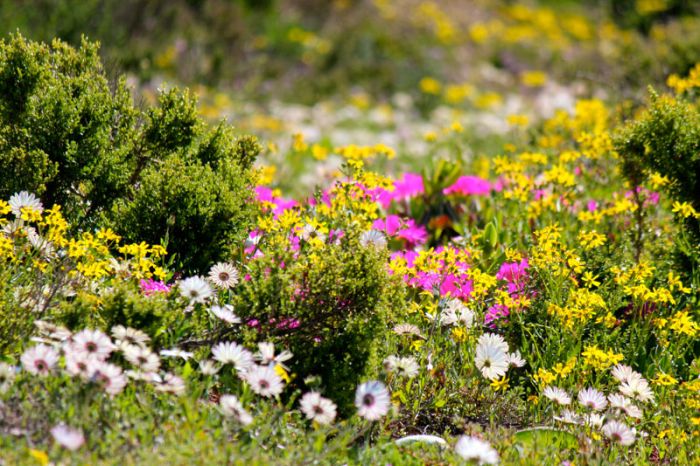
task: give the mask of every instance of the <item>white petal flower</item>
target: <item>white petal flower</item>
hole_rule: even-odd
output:
[[[476,348],[475,364],[485,378],[491,380],[495,380],[504,376],[508,370],[509,364],[507,346],[500,336],[489,334],[484,334],[480,338]]]
[[[57,352],[53,347],[44,344],[40,344],[28,349],[22,354],[21,359],[22,367],[27,371],[33,374],[45,376],[49,374],[58,361],[59,356]]]
[[[145,333],[139,330],[119,325],[111,328],[111,333],[115,340],[116,345],[120,348],[123,344],[136,345],[143,347],[147,346],[151,338]]]
[[[100,384],[105,392],[112,396],[116,395],[122,391],[126,385],[127,380],[121,368],[115,365],[97,360],[95,360],[90,363],[91,378],[99,384]]]
[[[384,384],[378,381],[370,381],[362,384],[356,389],[355,404],[358,410],[358,414],[365,419],[372,421],[378,420],[388,413],[390,406],[390,395]]]
[[[442,326],[459,324],[468,329],[472,327],[475,316],[474,312],[465,305],[459,299],[450,299],[441,312],[440,317],[440,322]]]
[[[239,373],[247,371],[253,364],[253,357],[252,353],[240,345],[234,342],[221,342],[214,346],[212,349],[213,358],[223,364],[232,364]]]
[[[134,345],[127,345],[123,350],[125,359],[141,371],[148,372],[157,372],[160,367],[160,358],[149,349]]]
[[[635,430],[630,428],[623,423],[616,421],[609,421],[602,429],[603,434],[614,442],[624,446],[628,446],[633,444],[635,440],[636,434]]]
[[[84,329],[73,336],[72,340],[71,349],[73,351],[85,353],[88,357],[93,357],[102,361],[106,360],[115,348],[115,347],[110,338],[102,332],[97,330]]]
[[[78,449],[85,443],[85,439],[82,430],[73,428],[65,425],[66,424],[60,424],[53,427],[50,432],[55,441],[66,449],[73,451]]]
[[[228,416],[235,417],[242,425],[250,425],[253,421],[253,417],[244,408],[236,396],[232,395],[222,395],[219,400],[219,404],[223,413]]]
[[[13,214],[19,218],[21,215],[22,208],[26,208],[38,211],[39,213],[43,212],[43,206],[39,199],[32,193],[26,191],[22,191],[10,197],[9,201],[9,205]]]
[[[304,395],[300,401],[301,410],[309,420],[315,421],[321,424],[331,424],[336,416],[336,405],[330,400],[321,396],[318,392],[309,392]]]
[[[233,306],[227,304],[223,306],[215,305],[211,307],[211,311],[216,317],[225,322],[229,324],[237,324],[241,322],[241,320],[233,311]]]
[[[525,366],[527,362],[523,359],[519,350],[514,351],[516,352],[510,353],[508,355],[508,362],[509,366],[520,368]]]
[[[635,371],[629,366],[622,364],[618,364],[612,368],[611,373],[620,383],[624,383],[629,382],[633,380],[637,380],[642,378],[641,374]]]
[[[571,397],[562,389],[558,387],[549,386],[544,389],[542,394],[547,398],[561,405],[569,405],[571,402]]]
[[[468,461],[475,461],[478,465],[491,464],[499,464],[499,457],[497,452],[489,443],[475,437],[467,436],[461,436],[458,440],[455,446],[455,452],[460,456]]]
[[[284,384],[282,379],[272,366],[258,366],[256,365],[245,374],[245,379],[251,387],[254,392],[265,397],[272,397],[281,394],[284,388]]]
[[[239,282],[239,272],[232,264],[219,262],[210,269],[208,277],[213,284],[220,289],[225,290],[233,287]]]
[[[628,380],[620,385],[619,390],[624,395],[642,402],[654,402],[654,394],[646,379],[642,378],[634,378],[629,380]]]
[[[190,303],[204,303],[214,294],[208,282],[200,276],[194,276],[183,280],[179,284],[179,289],[182,296],[190,301]]]
[[[579,403],[583,406],[593,410],[599,411],[603,409],[607,406],[607,401],[603,393],[593,388],[587,388],[579,391],[578,398]]]

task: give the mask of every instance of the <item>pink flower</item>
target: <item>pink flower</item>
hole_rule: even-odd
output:
[[[496,304],[490,307],[485,314],[484,319],[484,324],[489,327],[494,328],[495,326],[494,321],[509,317],[509,309],[504,305]]]
[[[407,243],[407,247],[411,248],[416,245],[425,243],[427,239],[427,232],[425,228],[421,225],[416,225],[414,220],[410,219],[406,221],[406,227],[398,233],[398,237],[404,239]]]
[[[170,290],[170,286],[161,281],[156,281],[152,279],[144,280],[146,279],[141,279],[139,283],[141,291],[145,296],[150,296],[157,293],[168,293]]]
[[[423,175],[412,173],[403,173],[401,180],[394,181],[394,189],[392,193],[393,199],[403,199],[417,196],[424,193]]]
[[[491,190],[491,184],[489,181],[476,176],[466,175],[468,176],[462,176],[452,185],[443,190],[443,194],[448,195],[454,193],[464,195],[488,195]]]
[[[378,219],[373,222],[372,228],[380,231],[384,231],[389,236],[394,236],[401,227],[401,220],[399,216],[395,215],[389,215],[384,219]]]

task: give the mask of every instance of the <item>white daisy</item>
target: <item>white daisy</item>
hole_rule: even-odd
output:
[[[70,427],[64,424],[58,424],[50,430],[51,434],[55,441],[63,447],[73,451],[78,449],[85,443],[85,439],[82,430]]]
[[[284,350],[279,354],[275,356],[274,343],[262,342],[258,344],[259,352],[255,354],[255,359],[259,361],[263,365],[278,364],[288,370],[289,368],[282,363],[289,360],[294,356],[289,350]]]
[[[15,376],[15,370],[13,366],[4,362],[0,362],[0,394],[6,393],[13,383]]]
[[[210,360],[200,360],[199,363],[200,370],[203,375],[212,375],[217,374],[221,367],[217,365],[214,361]]]
[[[204,303],[212,296],[213,292],[208,282],[200,276],[195,276],[182,280],[179,284],[180,295],[187,299],[192,303]]]
[[[393,329],[394,333],[398,335],[412,335],[417,336],[422,338],[423,336],[419,328],[412,324],[405,323],[396,325]]]
[[[123,350],[125,359],[141,371],[148,372],[157,372],[160,367],[160,358],[149,349],[134,345],[127,345]]]
[[[219,400],[219,404],[222,411],[225,415],[235,417],[242,425],[250,425],[253,421],[253,417],[244,408],[235,395],[222,395]]]
[[[645,378],[633,378],[620,385],[619,390],[624,395],[642,402],[654,402],[654,394]]]
[[[551,386],[549,386],[544,389],[542,394],[547,398],[555,402],[560,405],[569,405],[571,402],[571,398],[562,388]]]
[[[581,405],[590,409],[597,411],[604,409],[607,405],[607,401],[604,394],[594,388],[586,388],[579,391],[578,396],[578,400]]]
[[[326,235],[318,230],[311,224],[306,224],[301,231],[301,237],[306,241],[313,240],[311,239],[316,239],[321,242],[326,242]]]
[[[635,440],[636,434],[635,430],[630,428],[623,423],[616,421],[610,421],[603,426],[602,430],[603,434],[614,442],[624,446],[628,446],[633,444]]]
[[[53,347],[44,344],[40,344],[26,350],[20,358],[23,369],[31,373],[44,376],[49,374],[58,361],[59,356],[57,352]]]
[[[639,420],[642,416],[642,412],[640,408],[633,404],[630,399],[620,394],[612,394],[608,396],[608,398],[611,407],[625,412],[628,416]]]
[[[355,406],[357,407],[359,416],[371,421],[378,420],[389,412],[390,404],[390,396],[388,391],[384,384],[378,381],[370,381],[364,383],[357,387],[355,398]]]
[[[387,245],[387,241],[385,236],[382,232],[373,229],[365,232],[361,234],[359,241],[362,246],[367,247],[373,247],[377,249],[384,249]]]
[[[127,380],[121,368],[113,364],[104,362],[97,360],[92,360],[90,363],[90,369],[92,373],[91,378],[96,382],[101,385],[105,392],[113,396],[119,394],[124,388],[126,386]]]
[[[212,349],[213,358],[223,364],[232,364],[238,372],[244,372],[250,368],[253,364],[253,357],[252,353],[240,345],[234,342],[221,342],[214,346]]]
[[[393,355],[388,357],[384,360],[384,367],[389,372],[396,372],[401,375],[411,378],[415,377],[418,373],[420,368],[415,358],[410,356],[406,357],[398,357]]]
[[[586,414],[583,418],[584,424],[591,427],[600,428],[603,424],[605,420],[605,416],[597,413]]]
[[[74,335],[72,339],[71,350],[84,353],[90,357],[93,357],[102,361],[106,360],[115,348],[110,338],[102,332],[98,330],[85,329]]]
[[[478,340],[478,344],[483,345],[492,346],[498,348],[505,353],[509,353],[509,347],[501,335],[490,333],[485,333],[480,336]]]
[[[579,416],[574,412],[568,409],[561,412],[561,416],[554,416],[555,420],[568,424],[574,424],[578,425],[582,422]]]
[[[119,325],[111,328],[111,333],[115,340],[116,345],[120,347],[124,344],[135,345],[143,347],[147,346],[151,338],[145,333],[139,330]]]
[[[504,376],[508,370],[509,364],[507,349],[507,345],[497,338],[488,337],[491,334],[485,334],[480,338],[476,348],[475,364],[485,378],[491,380],[495,380]],[[503,347],[505,344],[505,351]]]
[[[184,393],[186,389],[186,387],[183,379],[171,373],[166,373],[161,381],[157,382],[154,387],[156,391],[164,393],[168,393],[176,395],[180,395]]]
[[[43,206],[39,199],[33,194],[26,191],[22,191],[10,197],[9,201],[9,205],[13,214],[19,218],[21,215],[22,208],[29,208],[43,213]]]
[[[467,436],[462,435],[458,440],[455,446],[455,452],[461,457],[468,461],[475,461],[478,465],[491,464],[499,464],[499,457],[497,452],[489,443],[475,437]]]
[[[193,357],[193,353],[182,350],[178,348],[173,348],[168,350],[161,350],[159,354],[163,357],[181,358],[187,360],[192,357]]]
[[[519,350],[516,350],[516,351],[507,355],[508,357],[508,362],[509,366],[520,368],[525,366],[527,362],[523,359]]]
[[[239,282],[239,271],[230,263],[219,262],[210,269],[208,277],[213,284],[220,289],[225,290],[233,287]]]
[[[301,410],[309,420],[318,422],[320,424],[331,424],[335,418],[337,409],[335,404],[330,400],[321,396],[318,392],[308,392],[301,398],[300,403]]]
[[[440,323],[444,326],[458,324],[462,325],[468,329],[472,327],[475,316],[474,312],[457,299],[450,299],[441,312],[440,317]]]
[[[258,366],[256,365],[245,374],[245,379],[251,387],[254,392],[265,397],[271,397],[279,395],[283,391],[284,387],[283,381],[272,366]]]
[[[237,324],[241,322],[241,320],[233,311],[233,307],[229,304],[225,304],[227,305],[221,306],[215,305],[211,307],[211,311],[216,317],[225,322],[229,324]]]
[[[641,374],[635,371],[629,366],[622,364],[618,364],[612,368],[611,373],[620,383],[625,383],[633,380],[642,378]]]
[[[33,323],[37,328],[40,334],[41,335],[49,338],[58,342],[62,342],[67,340],[71,338],[72,334],[69,330],[64,327],[60,326],[41,320],[38,320]]]
[[[65,366],[66,370],[70,375],[80,377],[84,380],[89,380],[93,374],[93,368],[91,362],[95,361],[95,358],[91,357],[87,353],[78,351],[72,351],[68,350],[65,355]]]

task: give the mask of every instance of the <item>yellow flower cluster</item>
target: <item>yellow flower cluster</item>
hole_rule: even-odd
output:
[[[69,224],[62,215],[60,206],[55,205],[44,212],[26,207],[21,210],[21,222],[12,236],[0,236],[0,259],[7,259],[17,262],[24,260],[44,273],[51,263],[69,273],[69,277],[78,275],[90,279],[98,279],[119,274],[139,278],[147,278],[156,277],[162,280],[166,275],[165,270],[156,264],[154,260],[167,255],[163,246],[150,246],[145,243],[119,245],[121,238],[108,228],[94,232],[84,232],[76,237],[68,237]],[[26,240],[30,233],[38,238],[33,242],[48,251],[65,250],[68,261],[62,259],[60,254],[43,254],[39,256],[30,248],[31,243]],[[0,203],[0,211],[4,217],[9,211],[5,201]],[[124,255],[121,259],[113,253],[118,252]],[[0,223],[6,223],[8,219],[0,218]]]
[[[377,144],[373,146],[359,146],[352,144],[347,146],[336,148],[335,151],[340,155],[349,160],[362,160],[371,158],[377,155],[385,156],[389,159],[394,158],[396,154],[395,150],[383,144]]]
[[[610,350],[606,351],[601,349],[596,345],[588,345],[582,353],[584,360],[584,365],[589,366],[597,370],[604,370],[612,366],[621,362],[624,358],[622,354],[616,353]]]
[[[694,88],[700,88],[700,63],[698,63],[690,70],[688,75],[686,78],[682,78],[676,74],[670,75],[667,80],[667,85],[673,89],[678,94],[686,92]]]
[[[550,385],[558,379],[563,380],[572,372],[576,365],[577,360],[575,356],[568,359],[565,363],[559,362],[557,363],[550,369],[539,368],[536,373],[532,375],[532,379],[538,384],[542,386]]]

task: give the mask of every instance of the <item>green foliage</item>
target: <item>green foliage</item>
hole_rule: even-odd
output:
[[[377,345],[385,339],[390,309],[402,305],[403,288],[385,270],[385,253],[360,245],[357,230],[349,230],[338,244],[326,244],[310,252],[304,249],[295,260],[286,248],[274,247],[265,250],[267,255],[250,263],[248,269],[251,279],[244,282],[239,289],[234,306],[241,317],[258,320],[259,326],[250,339],[279,341],[293,352],[292,371],[302,379],[311,375],[320,376],[324,392],[335,400],[344,416],[350,413],[355,387],[369,372]]]
[[[618,134],[615,141],[616,149],[622,157],[624,174],[634,186],[639,186],[649,172],[657,172],[671,180],[668,189],[673,200],[690,203],[696,211],[700,211],[700,113],[695,105],[681,99],[676,99],[666,96],[660,96],[652,92],[650,103],[645,112],[637,119],[627,124]],[[690,216],[682,220],[685,229],[689,234],[691,243],[700,241],[700,219]],[[685,262],[698,252],[686,251],[681,259]],[[690,269],[690,264],[686,263],[686,270]],[[695,261],[700,260],[700,256],[696,256]]]
[[[248,201],[252,179],[252,164],[261,148],[252,137],[236,138],[225,125],[211,130],[198,118],[195,99],[188,91],[168,90],[161,92],[157,107],[141,111],[135,107],[123,77],[111,88],[100,62],[97,45],[84,40],[79,50],[57,40],[50,45],[31,42],[17,35],[0,43],[0,162],[4,168],[0,176],[0,197],[7,198],[15,192],[26,190],[40,194],[45,205],[60,204],[70,222],[81,229],[107,223],[130,240],[157,244],[166,237],[186,270],[198,270],[224,257],[228,251],[224,246],[241,240],[254,212]]]

